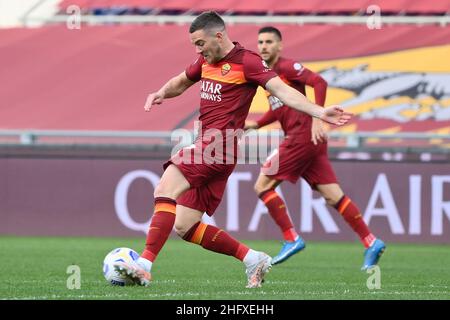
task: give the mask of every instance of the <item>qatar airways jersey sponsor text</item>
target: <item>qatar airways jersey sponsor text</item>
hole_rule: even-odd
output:
[[[221,84],[206,80],[201,80],[201,90],[200,95],[201,99],[203,99],[216,102],[220,102],[222,101],[221,92],[222,86]]]

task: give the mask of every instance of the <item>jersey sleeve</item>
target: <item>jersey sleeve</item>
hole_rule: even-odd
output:
[[[318,74],[306,68],[303,68],[303,70],[300,76],[303,80],[303,84],[304,83],[309,86],[314,88],[315,100],[316,104],[323,106],[324,106],[326,98],[326,96],[327,82]]]
[[[205,59],[201,56],[199,56],[196,60],[185,69],[185,72],[188,79],[194,82],[196,82],[200,81],[202,72],[202,65]]]
[[[326,96],[327,82],[318,74],[301,65],[300,63],[293,61],[286,61],[283,66],[283,73],[288,81],[293,82],[304,84],[314,88],[315,98],[315,103],[324,107]]]
[[[261,86],[265,88],[266,83],[271,79],[277,76],[277,75],[273,70],[268,67],[266,63],[262,60],[260,56],[255,53],[251,52],[247,52],[244,56],[243,60],[244,70],[244,75],[247,81],[254,83]]]
[[[259,128],[260,128],[277,121],[277,119],[275,114],[270,108],[261,118],[257,120],[258,129]]]

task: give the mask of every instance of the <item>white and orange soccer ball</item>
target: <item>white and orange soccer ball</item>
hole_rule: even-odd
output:
[[[135,263],[138,258],[139,258],[139,254],[133,250],[129,248],[122,247],[114,249],[106,255],[103,264],[103,273],[106,280],[113,285],[121,286],[134,285],[135,283],[130,279],[118,273],[114,268],[114,264],[119,262],[130,263]]]

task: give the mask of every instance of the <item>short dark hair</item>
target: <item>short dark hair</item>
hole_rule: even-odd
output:
[[[280,31],[276,28],[272,26],[268,26],[261,28],[258,32],[258,34],[265,33],[273,33],[278,36],[279,40],[282,40],[282,36]]]
[[[189,32],[192,33],[198,30],[207,29],[218,28],[225,29],[225,23],[223,19],[214,11],[207,11],[200,14],[200,15],[196,17],[190,26]]]

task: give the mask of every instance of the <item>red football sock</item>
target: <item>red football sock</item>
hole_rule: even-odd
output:
[[[258,196],[265,204],[269,211],[270,216],[272,217],[275,222],[280,228],[286,241],[295,241],[298,236],[297,232],[296,232],[292,222],[288,213],[287,214],[286,206],[284,202],[272,188],[268,190],[263,192]]]
[[[366,224],[363,219],[359,209],[351,200],[350,198],[344,195],[338,202],[335,206],[338,212],[342,215],[345,220],[358,235],[361,241],[367,249],[371,245],[376,238],[371,232]]]
[[[146,241],[146,246],[141,256],[142,257],[153,262],[156,258],[159,252],[164,245],[173,227],[175,221],[176,201],[170,198],[158,197],[155,200],[154,213],[152,217],[151,222]]]
[[[232,237],[224,231],[214,226],[205,224],[201,222],[194,224],[183,237],[184,240],[197,244],[208,250],[227,255],[233,256],[242,261],[249,250],[249,248]]]

